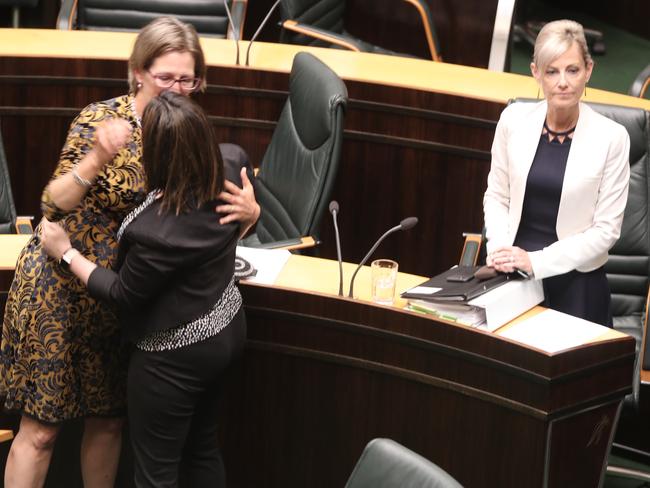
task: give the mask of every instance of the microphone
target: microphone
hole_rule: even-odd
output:
[[[381,236],[372,247],[368,253],[364,257],[356,269],[351,279],[348,297],[353,298],[353,287],[355,278],[358,272],[365,263],[374,252],[380,244],[386,237],[395,232],[401,230],[407,230],[413,228],[418,222],[417,217],[409,217],[402,220],[400,224],[390,229]]]
[[[227,16],[228,22],[233,32],[235,42],[236,46],[236,65],[239,66],[240,64],[240,58],[239,43],[240,33],[234,24],[229,6],[228,5],[228,0],[223,0],[223,2]]]
[[[277,0],[272,6],[261,23],[256,31],[250,39],[246,54],[245,66],[249,66],[249,55],[251,47],[253,43],[262,29],[266,24],[269,18],[272,13],[280,3],[281,0]]]
[[[337,223],[337,215],[339,211],[339,205],[337,201],[334,200],[329,203],[329,210],[332,215],[335,233],[336,248],[339,267],[339,288],[338,295],[343,297],[343,275],[342,264],[341,247],[340,240],[339,231]]]

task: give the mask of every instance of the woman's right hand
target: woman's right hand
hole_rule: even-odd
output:
[[[120,149],[124,147],[130,139],[132,131],[131,125],[125,120],[120,118],[106,120],[96,128],[95,135],[95,145],[94,149],[97,155],[98,162],[103,166],[112,160]]]
[[[69,238],[64,228],[57,223],[51,222],[44,218],[40,221],[40,238],[42,246],[46,253],[51,257],[60,260],[62,256],[71,246]]]

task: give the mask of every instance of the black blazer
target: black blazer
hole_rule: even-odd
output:
[[[119,244],[117,272],[99,267],[91,273],[88,283],[89,294],[113,305],[129,339],[135,341],[151,332],[180,326],[199,317],[211,309],[218,300],[233,276],[235,251],[239,233],[239,223],[219,225],[219,215],[214,211],[217,201],[210,202],[199,209],[178,215],[168,212],[159,215],[160,201],[155,201],[141,212],[125,229]],[[242,185],[237,171],[242,164],[243,150],[240,154],[229,146],[227,155],[222,146],[226,177],[237,184]]]

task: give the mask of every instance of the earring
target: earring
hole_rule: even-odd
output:
[[[587,95],[587,86],[585,85],[584,93],[584,97],[588,96]]]
[[[136,86],[138,89],[142,87],[142,83],[140,82],[139,81],[136,85]]]

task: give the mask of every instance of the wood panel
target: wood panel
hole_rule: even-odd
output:
[[[633,338],[613,332],[592,342],[551,355],[493,334],[362,300],[353,300],[317,292],[323,287],[322,278],[304,286],[310,291],[290,289],[291,278],[283,275],[283,288],[241,283],[248,325],[247,345],[243,355],[233,365],[224,389],[220,412],[220,438],[230,487],[343,486],[367,441],[375,437],[389,437],[413,449],[440,465],[467,487],[497,486],[504,487],[598,487],[623,396],[630,392],[635,355]],[[46,487],[82,487],[78,461],[81,423],[67,423],[57,444]],[[132,487],[132,458],[125,437],[117,486]],[[0,414],[0,427],[17,429],[17,418]],[[294,256],[304,269],[311,269],[308,257]],[[8,443],[0,446],[0,460],[5,461]],[[0,276],[12,274],[6,269]]]
[[[247,310],[249,344],[243,359],[234,366],[223,404],[221,435],[227,471],[231,486],[301,486],[320,487],[343,486],[363,448],[372,437],[391,437],[433,460],[468,487],[486,486],[515,487],[597,487],[622,396],[630,390],[629,379],[634,360],[633,340],[626,338],[549,355],[467,328],[436,322],[419,315],[338,298],[251,285],[242,287]]]
[[[404,271],[431,275],[457,262],[463,231],[482,228],[481,198],[485,188],[491,139],[501,104],[435,93],[350,81],[348,85],[350,97],[340,169],[332,197],[340,202],[344,259],[357,262],[383,232],[407,216],[416,215],[422,222],[415,230],[387,241],[378,252],[399,261]],[[4,57],[0,59],[0,120],[18,213],[39,216],[40,194],[54,168],[69,124],[78,111],[92,101],[106,99],[124,93],[126,64],[121,61],[60,59],[54,64],[42,59]],[[212,67],[208,73],[209,86],[207,92],[196,97],[214,121],[218,139],[239,144],[247,150],[255,167],[260,164],[287,94],[288,78],[287,73]],[[326,257],[334,257],[333,232],[327,214],[321,225],[323,245],[319,251]]]

